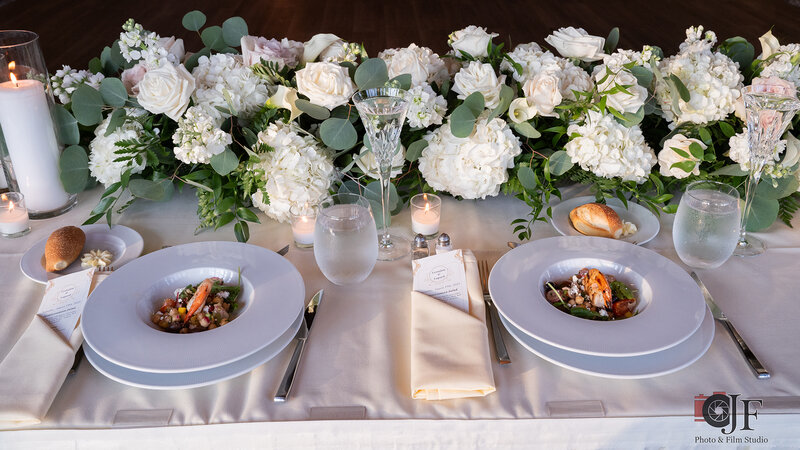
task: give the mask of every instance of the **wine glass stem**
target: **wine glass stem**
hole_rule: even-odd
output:
[[[381,166],[380,171],[381,194],[382,230],[379,245],[384,248],[393,246],[390,238],[387,220],[390,216],[388,210],[390,189],[389,188],[391,173],[391,166],[387,169]]]
[[[746,182],[745,191],[745,203],[741,218],[739,242],[739,246],[743,246],[747,245],[746,226],[749,215],[751,211],[752,204],[756,188],[760,180],[763,165],[753,164]]]

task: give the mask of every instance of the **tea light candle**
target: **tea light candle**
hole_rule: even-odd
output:
[[[440,221],[441,207],[441,200],[437,195],[424,193],[416,195],[411,199],[412,215],[412,229],[414,233],[418,233],[428,237],[434,236],[438,233]]]
[[[44,84],[36,79],[18,79],[11,73],[11,80],[0,83],[0,122],[8,151],[20,192],[25,195],[28,207],[33,211],[51,211],[63,206],[69,201],[69,196],[65,191],[60,181],[59,166],[60,149],[57,142]]]
[[[30,230],[28,212],[24,205],[23,197],[20,193],[8,193],[0,194],[0,236],[7,237],[18,237],[28,233]]]
[[[293,205],[290,209],[292,231],[296,247],[301,248],[308,248],[313,246],[314,240],[314,232],[316,220],[316,208],[305,203],[305,205]]]

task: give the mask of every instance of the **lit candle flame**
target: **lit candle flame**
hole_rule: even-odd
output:
[[[15,61],[11,61],[8,65],[9,72],[15,70],[16,66]]]
[[[427,202],[428,199],[427,194],[428,193],[423,193],[423,199]]]
[[[12,73],[10,73],[10,78],[13,83],[14,83],[15,87],[18,87],[18,84],[16,76]]]
[[[301,216],[301,221],[305,223],[309,222],[308,221],[308,220],[307,216]]]
[[[14,205],[13,201],[9,203],[8,210],[10,212],[14,210],[15,209],[15,205]]]
[[[9,200],[8,199],[6,194],[0,194],[0,200],[5,201]]]
[[[425,206],[424,211],[427,213],[430,209],[430,203],[426,203]]]

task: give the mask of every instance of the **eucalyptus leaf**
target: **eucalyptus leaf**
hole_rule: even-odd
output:
[[[224,21],[222,27],[222,31],[224,42],[231,47],[239,47],[241,42],[241,38],[248,35],[248,27],[244,19],[238,16],[236,17],[232,17]]]
[[[465,104],[462,104],[455,108],[449,119],[451,131],[455,137],[464,138],[469,137],[473,130],[476,121],[476,117],[472,110]]]
[[[223,36],[223,29],[219,26],[211,26],[203,30],[201,34],[201,39],[204,45],[209,48],[214,50],[219,51],[223,50],[227,45]]]
[[[107,77],[101,81],[100,88],[100,94],[107,105],[117,107],[121,107],[125,105],[128,99],[127,91],[122,82],[119,78]]]
[[[379,58],[370,58],[360,64],[355,71],[354,80],[359,89],[368,89],[382,87],[389,80],[387,67],[385,61]]]
[[[732,165],[725,166],[711,173],[710,175],[715,176],[747,176],[748,172],[741,169],[740,164],[730,164]]]
[[[669,77],[673,83],[679,94],[681,99],[685,102],[689,102],[691,99],[691,95],[689,91],[685,85],[679,77],[674,74],[670,74]]]
[[[102,109],[105,104],[101,95],[97,90],[85,84],[80,84],[73,93],[72,98],[72,109],[76,119],[81,125],[88,126],[96,125],[103,120]]]
[[[210,161],[212,168],[220,175],[227,175],[238,167],[239,163],[238,157],[236,155],[230,148],[226,148],[223,152],[213,156]]]
[[[358,137],[357,133],[353,125],[349,120],[338,118],[329,118],[320,124],[320,136],[324,144],[335,150],[347,150],[351,148],[356,144]]]
[[[163,179],[158,181],[154,181],[146,179],[131,179],[128,186],[129,190],[133,196],[154,201],[164,201],[170,198],[174,190],[173,184],[170,179]]]
[[[63,105],[55,104],[54,109],[54,116],[60,142],[65,145],[75,145],[79,143],[80,138],[80,134],[76,119],[72,115]]]
[[[100,59],[96,57],[90,60],[88,64],[88,70],[94,74],[101,73],[102,73],[103,69],[103,65]]]
[[[121,50],[119,45],[121,41],[115,40],[110,49],[109,56],[110,61],[118,68],[126,67],[127,62],[122,55]]]
[[[412,82],[412,76],[409,74],[400,74],[387,82],[385,86],[391,87],[395,87],[399,88],[403,90],[407,90],[411,88]]]
[[[639,85],[646,88],[650,88],[651,85],[654,78],[653,72],[649,69],[643,66],[633,66],[630,70],[636,78]]]
[[[526,166],[520,166],[517,172],[517,176],[520,182],[524,188],[530,191],[535,191],[539,183],[538,178],[535,173],[530,167]]]
[[[206,21],[206,16],[201,11],[195,10],[184,15],[182,19],[182,24],[184,28],[190,31],[198,31],[205,25]]]
[[[406,158],[409,162],[413,162],[417,160],[421,155],[423,151],[428,145],[430,142],[424,139],[419,139],[408,146],[406,153]]]
[[[198,63],[200,57],[205,56],[210,56],[210,48],[206,47],[191,55],[186,61],[184,65],[187,70],[190,71],[197,67]]]
[[[521,135],[528,138],[535,139],[540,137],[541,133],[537,130],[533,126],[530,122],[522,122],[513,125],[514,130]]]
[[[369,200],[377,202],[379,206],[381,202],[381,192],[380,181],[376,180],[366,185],[363,195]],[[397,189],[394,183],[389,183],[389,198],[388,209],[391,210],[395,209],[400,201]],[[379,207],[378,209],[372,212],[376,217],[381,215],[381,211]]]
[[[562,175],[572,168],[574,164],[565,150],[560,150],[555,152],[550,156],[549,161],[549,169],[551,174],[557,176]]]
[[[514,97],[514,89],[507,85],[503,84],[501,87],[500,96],[500,102],[498,106],[492,110],[487,119],[487,120],[491,120],[504,114],[508,109]]]
[[[119,69],[119,65],[112,59],[111,54],[111,47],[106,46],[101,53],[100,60],[103,67],[103,72],[108,73],[116,73]]]
[[[353,193],[361,195],[362,194],[362,190],[357,182],[352,180],[345,180],[340,186],[337,193]]]
[[[607,54],[613,53],[616,48],[618,44],[620,32],[619,34],[619,27],[615,27],[611,29],[611,31],[606,39],[604,49]]]
[[[749,232],[755,232],[763,230],[767,228],[777,219],[779,208],[779,204],[778,200],[759,195],[757,191],[752,201],[751,209],[746,224],[746,230]],[[741,201],[743,206],[743,200],[739,200]]]
[[[125,123],[126,117],[126,113],[124,108],[118,108],[111,114],[107,128],[104,136],[109,136],[121,126]]]
[[[59,161],[59,173],[61,181],[65,191],[72,194],[82,192],[86,186],[89,177],[88,160],[87,152],[83,147],[76,145],[71,145],[62,151]]]
[[[796,176],[788,176],[774,180],[770,178],[766,178],[761,180],[756,189],[756,195],[767,198],[778,199],[785,197],[792,194],[797,191],[800,186],[800,182]]]
[[[303,99],[296,99],[295,105],[298,109],[307,114],[311,117],[317,120],[324,120],[328,119],[331,115],[331,111],[326,108],[322,106],[316,105],[307,100]]]
[[[471,94],[464,100],[463,105],[470,109],[470,110],[476,118],[483,112],[485,105],[485,100],[483,94],[477,91]]]

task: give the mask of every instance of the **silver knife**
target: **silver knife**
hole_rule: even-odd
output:
[[[283,402],[287,401],[291,389],[310,329],[313,323],[317,308],[324,293],[324,290],[319,290],[310,300],[304,311],[304,319],[295,337],[298,342],[291,358],[288,366],[273,400],[275,402]]]
[[[762,379],[766,379],[770,378],[770,373],[764,367],[752,351],[721,309],[716,304],[707,288],[693,270],[690,274],[700,288],[707,304],[714,318],[725,326],[725,327],[730,334],[754,372],[757,378]]]
[[[290,245],[287,245],[285,246],[276,252],[277,254],[281,256],[285,256],[288,252],[290,247]]]

